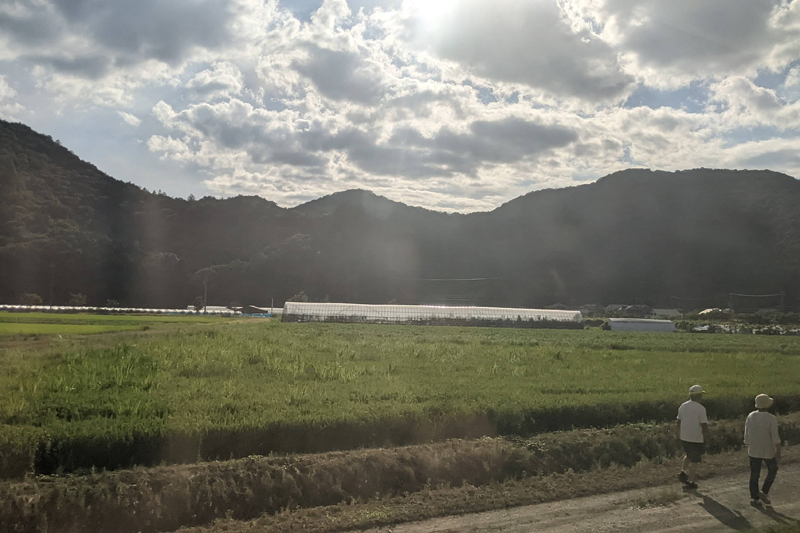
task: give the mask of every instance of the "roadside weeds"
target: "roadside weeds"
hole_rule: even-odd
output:
[[[440,508],[449,514],[574,497],[597,492],[599,486],[625,490],[630,471],[638,470],[645,480],[664,470],[658,466],[681,454],[670,423],[628,425],[599,430],[579,430],[538,435],[532,438],[459,440],[406,447],[284,457],[259,457],[187,466],[144,468],[87,475],[47,476],[0,484],[0,530],[23,532],[150,532],[174,530],[182,526],[201,526],[222,518],[245,520],[276,512],[280,518],[287,510],[322,508],[334,514],[350,504],[391,501],[395,498],[418,498],[455,491],[456,499],[445,497],[443,501],[407,512],[368,507],[371,523],[381,524],[441,515]],[[715,453],[741,448],[743,420],[715,421],[709,451]],[[781,417],[781,435],[791,444],[800,443],[800,413]]]
[[[262,517],[251,521],[219,520],[205,527],[181,528],[180,533],[226,533],[297,532],[328,533],[386,527],[404,523],[446,516],[468,514],[650,487],[674,484],[675,488],[666,487],[654,497],[643,499],[641,508],[672,505],[684,497],[675,476],[682,462],[679,457],[658,463],[644,462],[630,468],[616,466],[580,473],[571,472],[491,484],[483,487],[466,486],[426,490],[413,494],[356,504],[342,504],[311,509],[301,509]],[[747,472],[748,467],[743,450],[706,456],[699,472],[702,485],[716,477]],[[800,463],[800,451],[797,446],[788,449],[783,465]],[[781,529],[779,533],[788,533],[795,530]]]

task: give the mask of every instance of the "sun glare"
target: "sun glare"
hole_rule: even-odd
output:
[[[409,0],[409,5],[413,13],[427,26],[438,26],[444,22],[453,11],[463,0]]]

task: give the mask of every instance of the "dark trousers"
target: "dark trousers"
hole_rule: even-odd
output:
[[[766,463],[768,472],[761,490],[767,495],[775,479],[778,469],[777,458],[765,459],[750,457],[750,468],[751,472],[749,484],[750,493],[752,498],[757,498],[759,494],[758,484],[762,465],[762,461]]]

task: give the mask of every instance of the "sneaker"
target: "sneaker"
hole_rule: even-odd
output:
[[[751,498],[750,503],[751,506],[760,506],[761,504],[761,502],[759,498],[757,497],[755,498]]]
[[[759,493],[759,499],[768,505],[771,504],[771,500],[769,498],[767,494],[766,495],[763,491]]]
[[[698,489],[698,484],[695,482],[688,482],[685,484],[685,488],[688,489],[693,490]]]
[[[678,475],[678,478],[680,482],[685,484],[688,483],[688,476],[685,471],[681,471]]]

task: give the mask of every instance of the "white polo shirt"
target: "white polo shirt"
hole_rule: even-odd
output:
[[[776,445],[781,443],[778,433],[777,420],[775,416],[767,412],[753,411],[748,415],[745,425],[744,441],[748,448],[748,455],[753,458],[770,459],[774,458],[776,453]]]
[[[680,430],[680,440],[688,442],[703,443],[704,441],[701,424],[708,424],[706,411],[705,407],[699,403],[692,400],[688,400],[679,407],[677,419],[681,421]]]

